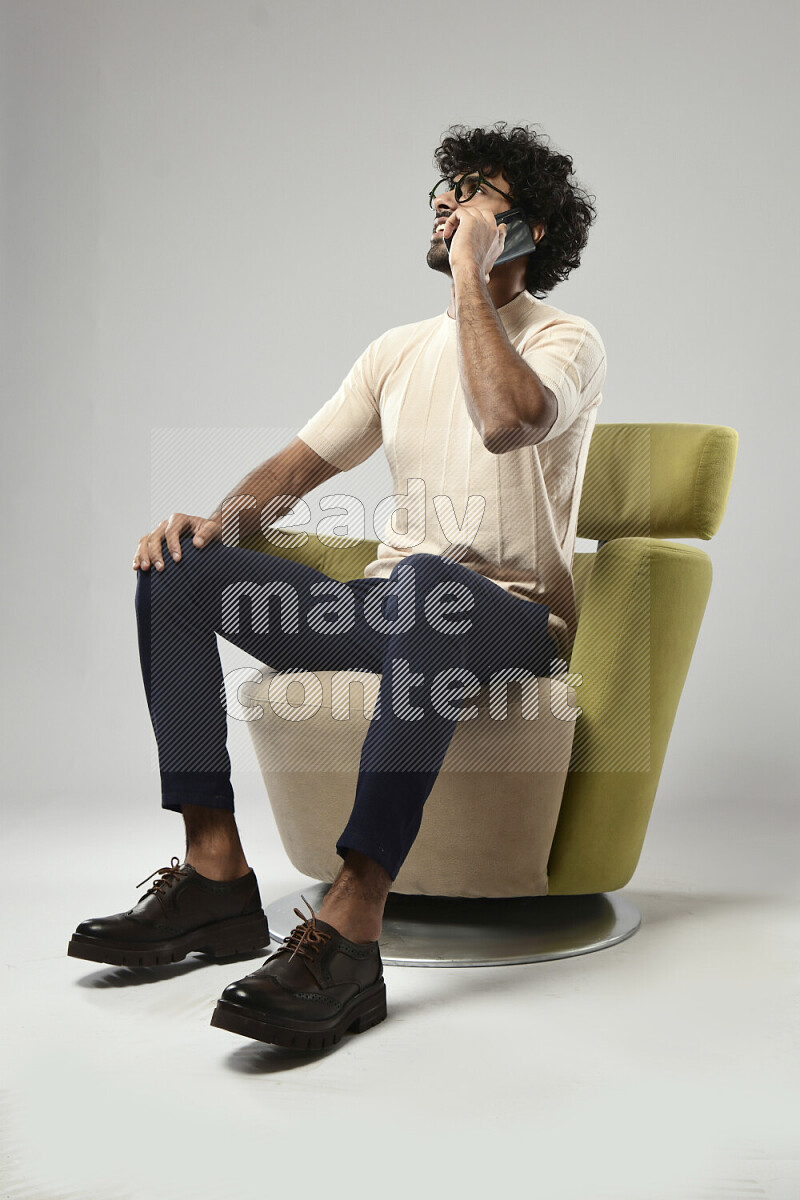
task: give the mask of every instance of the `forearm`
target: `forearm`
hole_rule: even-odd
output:
[[[227,541],[238,531],[238,537],[242,538],[257,532],[289,512],[306,489],[300,490],[301,482],[286,465],[270,458],[247,474],[235,488],[231,489],[215,508],[212,519],[223,519],[223,539]]]
[[[537,440],[550,425],[553,418],[548,396],[540,380],[509,341],[501,319],[493,303],[480,268],[472,264],[454,269],[453,277],[457,330],[458,364],[461,382],[469,414],[487,448],[499,453]]]

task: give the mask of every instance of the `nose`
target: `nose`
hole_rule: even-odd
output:
[[[457,204],[455,193],[455,184],[449,191],[437,194],[434,199],[433,206],[438,215],[439,209],[439,205],[447,199],[449,211],[453,211]]]

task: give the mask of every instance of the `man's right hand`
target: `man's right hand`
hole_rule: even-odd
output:
[[[221,520],[218,513],[209,518],[174,512],[168,519],[161,522],[154,531],[140,539],[133,561],[133,569],[149,570],[151,563],[159,570],[163,570],[163,540],[166,539],[167,547],[175,562],[181,559],[180,536],[187,531],[193,532],[193,544],[198,548],[221,537]]]

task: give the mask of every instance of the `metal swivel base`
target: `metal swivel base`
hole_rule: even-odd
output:
[[[634,935],[641,923],[641,915],[637,907],[622,895],[601,893],[582,896],[552,896],[504,899],[469,899],[388,894],[380,940],[381,957],[385,965],[427,967],[473,967],[524,964],[584,954],[610,947]],[[277,900],[266,909],[272,938],[284,942],[298,922],[294,907],[309,915],[299,890]],[[313,882],[301,892],[317,912],[330,884]]]

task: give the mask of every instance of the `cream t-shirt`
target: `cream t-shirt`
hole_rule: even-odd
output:
[[[344,471],[362,463],[382,444],[392,472],[395,497],[386,504],[386,527],[375,558],[364,569],[364,577],[386,577],[407,554],[425,552],[451,558],[483,574],[514,595],[549,606],[548,629],[568,665],[577,625],[572,566],[579,503],[589,445],[606,372],[605,348],[594,325],[523,292],[497,310],[509,340],[558,400],[557,419],[545,438],[536,444],[495,455],[486,449],[467,411],[457,364],[457,322],[447,314],[389,329],[366,347],[336,392],[298,431],[298,436],[324,459]]]

